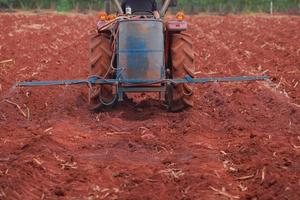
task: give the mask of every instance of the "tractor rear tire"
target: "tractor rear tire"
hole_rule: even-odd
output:
[[[180,79],[184,79],[186,76],[190,76],[194,79],[195,68],[194,64],[195,60],[195,53],[193,49],[193,43],[191,35],[184,33],[175,33],[177,34],[172,34],[171,45],[170,44],[172,66],[171,67],[171,78],[176,79],[176,78]],[[168,86],[167,91],[167,101],[170,111],[175,112],[181,111],[186,108],[194,106],[193,99],[193,88],[191,84],[183,83],[179,84],[172,84]]]
[[[111,67],[111,63],[113,52],[112,47],[110,41],[110,35],[108,34],[102,33],[95,35],[91,38],[90,45],[90,76],[96,76],[99,78],[106,78],[104,79],[112,78]],[[94,85],[90,88],[89,95],[89,106],[90,110],[96,111],[109,104],[103,102],[114,102],[115,96],[113,93],[113,89],[111,85]]]

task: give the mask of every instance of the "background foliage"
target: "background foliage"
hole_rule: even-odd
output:
[[[236,13],[241,12],[270,12],[271,1],[273,4],[273,10],[276,12],[285,12],[291,10],[300,10],[300,0],[243,0],[180,0],[180,6],[186,10],[192,12],[232,12]]]
[[[273,2],[273,8],[274,12],[300,11],[300,0],[177,0],[179,1],[179,5],[177,9],[182,9],[189,13],[208,12],[228,13],[229,12],[237,13],[244,12],[269,12],[270,10],[271,1]],[[61,11],[66,11],[73,10],[77,11],[98,10],[103,8],[103,0],[0,0],[0,8],[3,9],[51,9]],[[159,2],[162,0],[156,0]]]

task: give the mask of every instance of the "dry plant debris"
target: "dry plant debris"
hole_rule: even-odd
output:
[[[223,187],[221,190],[215,188],[211,186],[209,188],[216,192],[218,194],[229,198],[230,199],[240,199],[240,197],[236,195],[232,195],[225,191],[227,190]]]
[[[4,101],[10,104],[15,106],[26,119],[27,117],[27,116],[25,112],[24,112],[20,106],[21,105],[17,105],[19,104],[13,102],[9,100],[6,100]]]
[[[13,59],[10,59],[6,60],[0,61],[0,64],[4,64],[8,63],[13,62]]]
[[[169,168],[171,169],[160,170],[159,173],[167,175],[167,176],[175,179],[179,179],[180,177],[184,176],[184,172],[181,171],[183,170],[173,168]]]

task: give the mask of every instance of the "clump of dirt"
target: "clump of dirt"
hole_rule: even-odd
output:
[[[197,54],[198,77],[269,74],[273,82],[229,83],[215,83],[196,86],[195,107],[180,113],[167,113],[158,101],[156,95],[137,96],[136,100],[123,103],[113,109],[100,113],[92,113],[87,110],[85,99],[82,95],[88,89],[79,86],[28,88],[13,88],[17,81],[71,79],[86,78],[88,74],[88,40],[95,27],[96,20],[93,16],[81,15],[63,15],[51,14],[43,15],[7,14],[1,13],[0,18],[0,144],[0,199],[191,199],[299,199],[300,173],[300,70],[300,18],[296,16],[266,15],[226,16],[189,16],[190,32],[195,40]]]

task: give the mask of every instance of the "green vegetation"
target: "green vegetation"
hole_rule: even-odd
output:
[[[103,7],[103,0],[0,0],[0,8],[9,9],[22,9],[26,10],[33,9],[51,9],[61,11],[66,11],[75,10],[80,11],[85,10],[89,10],[93,9],[98,10]]]
[[[273,12],[285,12],[291,10],[300,10],[300,0],[179,0],[179,6],[188,12],[196,13],[199,12],[219,12],[223,13],[230,12],[238,13],[243,12],[269,12],[271,8],[271,1],[273,4]]]
[[[274,12],[284,12],[292,10],[300,10],[300,0],[182,0],[178,0],[179,4],[179,9],[182,9],[189,13],[208,12],[228,13],[229,12],[237,13],[244,12],[270,12],[271,1],[273,2],[273,8]],[[0,8],[11,9],[51,9],[61,11],[65,11],[74,10],[78,11],[91,10],[98,10],[103,8],[103,0],[0,0]],[[159,2],[162,0],[156,0]]]

